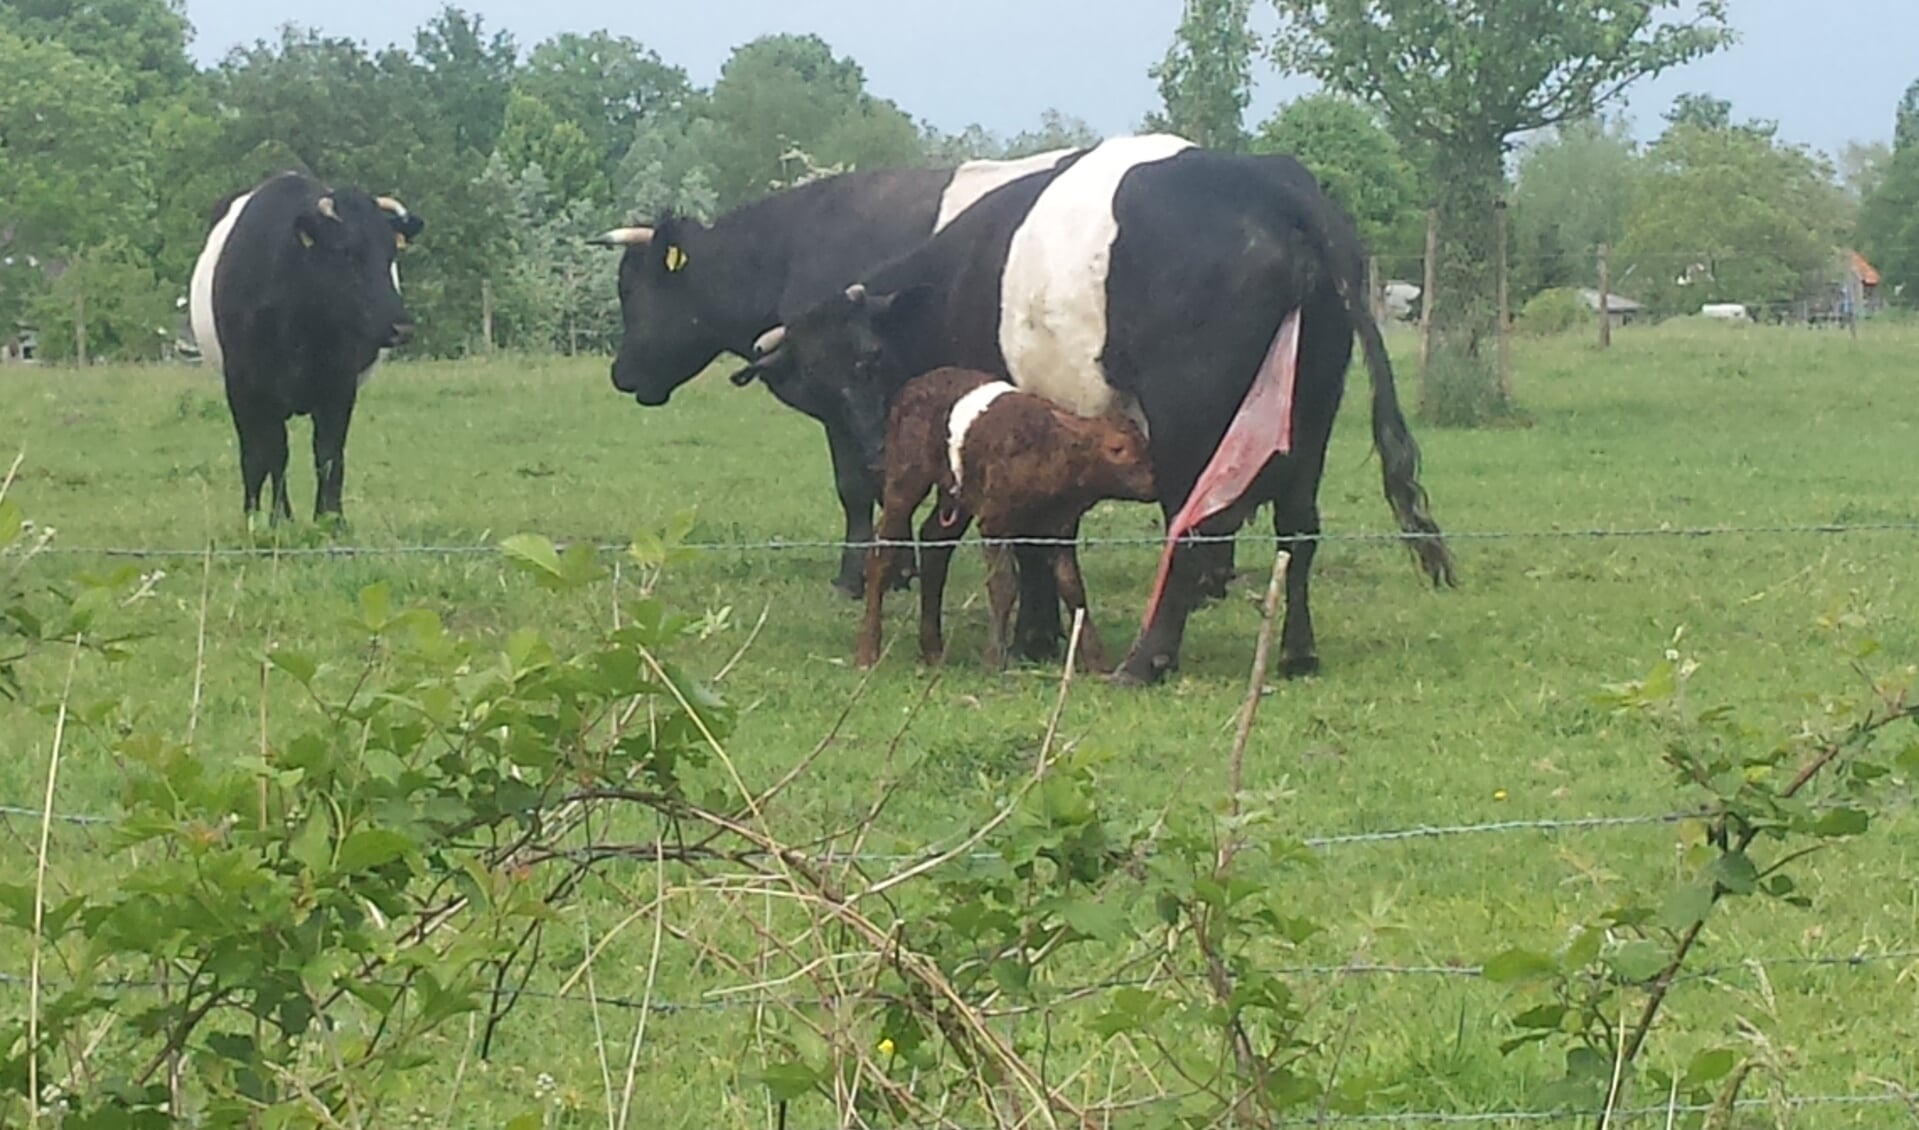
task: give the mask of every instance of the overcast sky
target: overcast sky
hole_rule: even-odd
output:
[[[732,47],[761,34],[813,31],[863,65],[871,90],[951,132],[975,121],[1001,134],[1028,128],[1049,106],[1083,118],[1106,134],[1129,131],[1158,101],[1146,69],[1164,54],[1182,9],[1181,0],[965,0],[935,4],[917,0],[710,0],[667,4],[638,0],[462,0],[462,6],[515,33],[523,48],[562,31],[608,30],[640,40],[703,85],[711,83]],[[1637,88],[1629,107],[1640,135],[1656,133],[1659,113],[1677,93],[1695,89],[1733,100],[1735,115],[1778,120],[1783,137],[1833,152],[1850,139],[1888,139],[1898,97],[1919,72],[1919,0],[1731,0],[1731,17],[1743,40],[1729,50]],[[289,19],[377,46],[411,42],[413,30],[441,8],[442,0],[330,0],[320,5],[277,0],[186,0],[197,34],[195,53],[204,62],[218,61],[232,46],[274,36]],[[1311,85],[1264,69],[1250,120],[1256,122]]]

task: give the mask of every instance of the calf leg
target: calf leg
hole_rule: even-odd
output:
[[[921,597],[920,650],[922,662],[930,666],[942,663],[944,656],[943,625],[943,597],[953,552],[972,520],[968,513],[955,507],[949,511],[943,501],[922,524],[919,533],[921,552]]]
[[[355,398],[349,391],[341,400],[328,402],[313,411],[313,449],[316,478],[315,519],[321,519],[329,515],[342,516],[342,495],[344,476],[344,450]]]
[[[1021,545],[1013,548],[1018,565],[1018,618],[1015,633],[1018,654],[1023,658],[1043,662],[1058,657],[1064,634],[1059,605],[1059,594],[1051,566],[1052,547]]]
[[[1008,658],[1008,626],[1012,617],[1013,605],[1023,579],[1014,578],[1015,548],[1004,544],[988,544],[985,548],[990,613],[986,663],[991,669],[1004,669]],[[1057,598],[1051,595],[1051,570],[1047,569],[1049,600],[1055,603],[1054,616],[1057,620]],[[982,537],[988,535],[982,526]]]
[[[1060,548],[1054,556],[1053,567],[1061,595],[1069,609],[1084,613],[1080,638],[1079,651],[1084,668],[1088,672],[1104,674],[1112,670],[1090,612],[1083,579],[1077,559],[1076,546],[1070,544]]]
[[[900,544],[875,544],[865,551],[865,569],[862,585],[865,601],[865,611],[856,647],[856,664],[868,669],[878,661],[882,634],[884,596],[890,586],[891,574],[907,550]],[[886,494],[877,541],[889,543],[904,542],[910,535],[911,517],[930,485],[923,479],[900,478],[886,484]],[[864,540],[874,540],[870,535]]]

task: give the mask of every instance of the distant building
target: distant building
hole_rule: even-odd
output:
[[[1640,303],[1615,293],[1607,295],[1607,315],[1615,327],[1632,324],[1640,316],[1642,308]],[[1597,313],[1600,309],[1600,294],[1595,288],[1581,288],[1578,293],[1581,300],[1589,310]]]

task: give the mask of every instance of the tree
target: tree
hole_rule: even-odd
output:
[[[174,305],[174,288],[159,281],[141,253],[123,237],[114,237],[99,245],[74,253],[56,278],[29,306],[28,319],[38,330],[40,356],[48,360],[74,359],[77,345],[75,323],[84,314],[88,356],[148,361],[160,357],[173,340],[178,315]]]
[[[0,221],[0,255],[57,259],[60,249],[90,246],[117,234],[146,229],[149,219],[146,202],[149,195],[144,138],[127,130],[128,90],[118,74],[77,55],[60,42],[27,40],[0,28],[0,114]]]
[[[1891,147],[1883,141],[1862,142],[1855,140],[1842,145],[1837,160],[1840,182],[1855,202],[1862,202],[1872,197],[1886,176],[1893,154]]]
[[[920,137],[911,120],[892,103],[874,98],[865,91],[863,70],[852,59],[835,56],[829,46],[816,35],[773,35],[754,40],[734,50],[712,91],[708,111],[718,129],[714,151],[715,187],[723,207],[731,207],[760,195],[789,178],[792,152],[803,151],[818,165],[854,168],[912,165],[920,156]]]
[[[1057,109],[1049,108],[1042,112],[1040,124],[1036,129],[1023,131],[1007,142],[1001,155],[1006,159],[1014,159],[1060,149],[1088,147],[1099,143],[1102,139],[1100,133],[1082,119],[1064,114]]]
[[[1551,135],[1527,145],[1519,157],[1511,211],[1512,289],[1516,306],[1542,289],[1596,284],[1596,248],[1601,244],[1618,245],[1625,236],[1627,223],[1645,167],[1625,119],[1572,121],[1556,128]]]
[[[1782,145],[1743,127],[1705,128],[1682,122],[1671,127],[1649,150],[1646,177],[1628,220],[1618,262],[1634,281],[1633,294],[1656,310],[1689,314],[1707,302],[1782,303],[1797,300],[1819,285],[1832,269],[1845,208],[1828,166],[1801,148]]]
[[[518,77],[515,89],[552,109],[558,117],[577,125],[600,155],[601,169],[610,178],[624,156],[640,123],[652,115],[669,112],[683,105],[692,92],[684,70],[664,63],[657,54],[633,39],[597,31],[587,34],[566,33],[535,46]]]
[[[1858,224],[1860,248],[1882,273],[1884,289],[1905,306],[1919,306],[1919,81],[1915,81],[1906,91],[1895,113],[1895,145],[1877,182],[1862,203]]]
[[[181,0],[0,0],[0,26],[29,41],[56,41],[81,58],[126,77],[130,100],[135,104],[180,90],[196,73],[186,48],[191,29]]]
[[[482,158],[493,151],[506,116],[507,101],[518,69],[518,46],[510,33],[502,31],[486,35],[483,18],[449,5],[415,33],[415,53],[430,77],[426,87],[451,129],[457,149]]]
[[[1147,129],[1178,134],[1206,148],[1236,151],[1245,143],[1243,116],[1251,95],[1251,65],[1255,41],[1249,26],[1251,0],[1187,0],[1181,24],[1164,59],[1148,71],[1158,84],[1164,110],[1147,121]]]
[[[1902,151],[1919,147],[1919,79],[1916,79],[1904,92],[1895,116],[1894,149]]]
[[[1716,50],[1730,39],[1722,0],[1292,0],[1273,0],[1283,23],[1274,55],[1281,64],[1377,107],[1403,143],[1424,147],[1439,214],[1441,236],[1431,375],[1421,409],[1437,422],[1472,423],[1508,411],[1493,363],[1495,204],[1505,190],[1503,159],[1513,135],[1591,116],[1634,82]],[[1677,21],[1661,19],[1674,9],[1682,10]]]
[[[1320,93],[1293,101],[1264,123],[1250,145],[1254,152],[1291,154],[1303,163],[1332,197],[1352,214],[1369,249],[1379,254],[1416,254],[1424,231],[1416,175],[1395,141],[1368,107],[1339,95]]]
[[[509,97],[496,151],[511,170],[523,170],[535,164],[545,171],[548,190],[562,202],[581,200],[604,202],[609,194],[607,175],[602,170],[606,152],[576,122],[564,119],[549,106],[521,90],[514,90]]]

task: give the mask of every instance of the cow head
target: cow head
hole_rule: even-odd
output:
[[[314,294],[325,296],[329,318],[344,328],[370,364],[379,349],[404,345],[413,332],[414,322],[401,301],[395,258],[399,249],[422,232],[425,222],[391,197],[376,198],[356,189],[339,189],[320,196],[309,208],[295,215],[294,225],[308,267],[318,278]]]
[[[786,402],[829,424],[841,426],[856,440],[869,466],[878,467],[883,459],[887,417],[895,394],[913,376],[902,345],[910,340],[912,322],[927,310],[933,294],[924,284],[889,294],[869,294],[863,285],[855,284],[839,295],[818,304],[760,338],[753,362],[732,376],[733,383],[743,385],[757,379],[767,383]]]
[[[617,228],[591,240],[597,245],[624,249],[619,268],[618,289],[623,325],[622,342],[611,371],[615,387],[647,406],[664,405],[676,388],[704,370],[723,349],[705,315],[701,286],[714,269],[700,253],[700,242],[707,229],[692,219],[666,218],[655,225]]]

